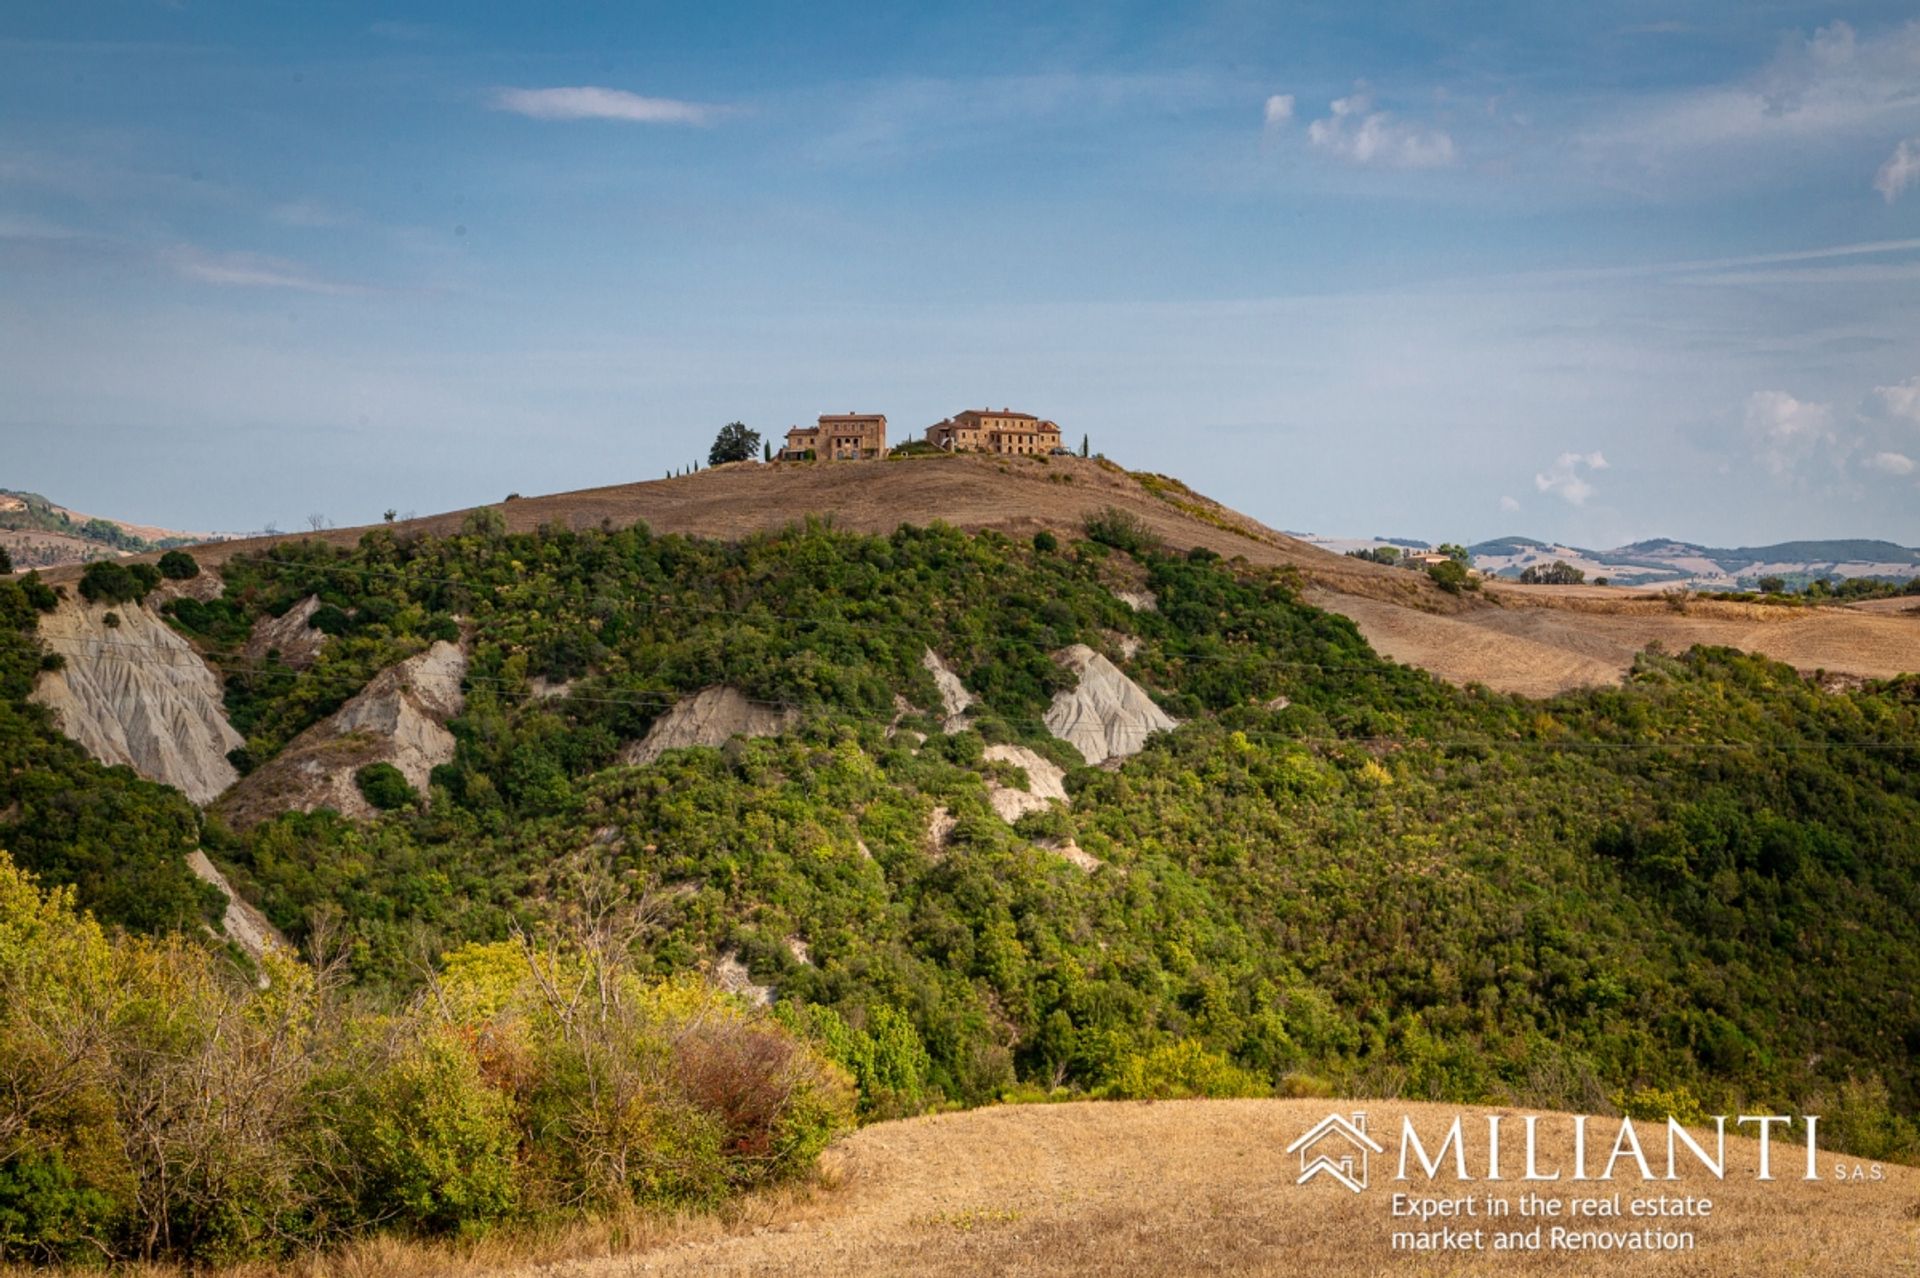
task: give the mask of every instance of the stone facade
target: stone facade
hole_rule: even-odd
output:
[[[925,437],[928,443],[949,452],[982,452],[1011,455],[1044,455],[1061,446],[1060,430],[1056,423],[1006,409],[998,410],[963,410],[926,430]]]
[[[787,433],[787,442],[779,454],[780,460],[854,460],[883,458],[887,453],[886,432],[887,420],[884,414],[849,414],[821,415],[813,427],[792,426]]]

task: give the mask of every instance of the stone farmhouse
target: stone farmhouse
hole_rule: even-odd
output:
[[[884,458],[888,451],[886,436],[887,420],[884,414],[862,414],[849,412],[845,414],[820,416],[813,427],[794,426],[788,430],[786,444],[778,455],[780,460],[858,460]]]
[[[927,429],[924,436],[928,443],[949,452],[983,452],[999,454],[1044,455],[1061,446],[1060,429],[1054,422],[1004,409],[965,410]]]

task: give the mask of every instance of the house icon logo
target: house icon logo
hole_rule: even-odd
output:
[[[1286,1153],[1299,1153],[1302,1169],[1296,1183],[1303,1184],[1324,1173],[1357,1194],[1368,1186],[1368,1156],[1385,1150],[1366,1133],[1366,1114],[1360,1110],[1349,1115],[1331,1114],[1316,1124],[1287,1147]]]

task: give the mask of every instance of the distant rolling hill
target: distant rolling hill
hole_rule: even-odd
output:
[[[1590,579],[1600,575],[1623,584],[1671,583],[1723,589],[1750,587],[1764,576],[1780,576],[1793,586],[1815,578],[1877,578],[1903,581],[1920,574],[1920,551],[1879,539],[1797,540],[1756,547],[1721,548],[1663,538],[1644,540],[1608,550],[1593,550],[1547,543],[1523,537],[1509,537],[1469,546],[1476,566],[1490,575],[1517,576],[1529,565],[1562,560],[1586,572]]]
[[[34,492],[0,489],[0,547],[5,549],[16,569],[43,568],[133,554],[211,540],[213,534],[168,529],[78,513]]]
[[[1528,567],[1562,561],[1584,572],[1589,582],[1601,577],[1620,585],[1670,584],[1722,590],[1752,588],[1762,576],[1781,576],[1791,588],[1813,579],[1876,578],[1903,582],[1920,574],[1920,550],[1877,539],[1796,540],[1762,546],[1729,548],[1713,547],[1667,538],[1649,539],[1610,549],[1598,550],[1510,535],[1469,545],[1473,565],[1488,576],[1516,578]],[[1398,537],[1336,538],[1294,533],[1299,539],[1340,553],[1389,545],[1401,549],[1425,547],[1428,543]]]

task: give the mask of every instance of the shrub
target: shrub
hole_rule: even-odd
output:
[[[43,613],[52,611],[58,606],[59,596],[55,589],[45,584],[36,571],[30,571],[20,580],[19,584],[28,602],[35,610]]]
[[[188,580],[197,577],[200,572],[200,567],[192,555],[183,550],[175,549],[165,552],[159,559],[157,568],[162,577],[171,580]]]
[[[369,804],[381,811],[394,811],[417,804],[419,796],[401,771],[390,762],[375,762],[359,768],[354,775],[357,788]]]
[[[1034,534],[1032,541],[1035,550],[1042,553],[1052,553],[1058,550],[1059,542],[1055,534],[1047,530],[1042,530]]]
[[[1162,541],[1140,517],[1126,510],[1110,506],[1097,513],[1086,517],[1084,529],[1088,537],[1097,542],[1134,554],[1142,554],[1162,549]]]
[[[353,626],[353,620],[344,610],[330,603],[325,603],[314,609],[309,617],[307,624],[310,629],[318,630],[331,637],[338,637],[348,632]]]
[[[1449,559],[1443,562],[1430,565],[1427,571],[1431,580],[1443,590],[1455,594],[1478,589],[1478,584],[1458,560]]]
[[[146,565],[130,565],[114,560],[99,560],[85,566],[79,586],[81,595],[90,602],[103,603],[123,603],[136,601],[143,597],[149,587],[144,587],[140,576],[132,570],[137,567],[152,569]]]
[[[0,546],[0,575],[11,574],[13,570],[13,565],[10,555],[4,546]]]
[[[1259,1079],[1194,1039],[1185,1039],[1126,1057],[1102,1093],[1117,1099],[1173,1099],[1193,1097],[1213,1098],[1263,1096],[1270,1091]]]
[[[338,1137],[349,1154],[355,1180],[355,1208],[363,1220],[395,1222],[411,1232],[472,1235],[513,1213],[518,1203],[517,1154],[521,1138],[514,1125],[510,1098],[484,1077],[474,1052],[450,1027],[415,1022],[402,1042],[391,1044],[373,1067],[355,1066],[339,1085],[344,1098],[335,1111]]]

